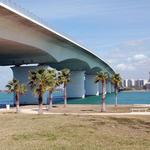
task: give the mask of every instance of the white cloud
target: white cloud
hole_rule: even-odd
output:
[[[116,67],[116,70],[119,71],[125,71],[130,70],[134,70],[135,68],[132,64],[128,65],[121,63],[122,64],[118,64]]]
[[[124,64],[119,64],[115,67],[119,70],[125,70],[126,69],[126,65]]]
[[[148,77],[148,73],[150,70],[150,58],[149,60],[150,54],[150,38],[143,38],[145,39],[137,40],[132,40],[132,41],[125,44],[125,42],[111,49],[110,48],[106,49],[105,48],[105,53],[101,52],[100,56],[105,58],[105,60],[112,60],[110,61],[109,61],[111,66],[124,77],[127,78],[143,78],[147,79]]]
[[[146,58],[148,57],[143,54],[137,54],[133,56],[134,60],[141,60],[148,59]]]

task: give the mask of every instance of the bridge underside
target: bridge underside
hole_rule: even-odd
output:
[[[98,85],[94,83],[94,80],[97,73],[98,72],[104,70],[100,67],[97,67],[91,68],[88,63],[82,60],[73,58],[67,59],[59,62],[53,57],[48,53],[37,48],[20,43],[8,40],[2,39],[1,37],[0,42],[0,65],[3,66],[13,65],[17,67],[12,67],[14,78],[15,78],[21,81],[20,82],[28,84],[28,71],[30,70],[34,70],[40,68],[45,68],[45,64],[47,67],[49,66],[58,70],[60,70],[64,68],[67,68],[71,70],[71,82],[69,83],[67,88],[68,98],[77,98],[81,97],[84,98],[85,96],[92,95],[99,95],[100,92],[101,94],[101,90]],[[28,91],[26,95],[21,97],[20,103],[23,104],[36,104],[37,102],[31,91],[28,86]],[[23,64],[38,64],[38,66],[30,67],[22,67]],[[111,88],[107,88],[107,92],[111,92]],[[47,100],[45,96],[44,101],[44,103],[47,103]]]
[[[41,50],[37,48],[36,48],[23,44],[8,40],[5,40],[0,38],[0,64],[1,66],[14,65],[30,64],[43,63],[48,63],[52,62],[53,63],[57,61],[52,57],[52,56]]]

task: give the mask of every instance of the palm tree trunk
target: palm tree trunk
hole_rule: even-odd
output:
[[[16,112],[19,113],[19,102],[20,96],[19,92],[16,92]]]
[[[49,91],[49,98],[48,96],[49,104],[48,109],[49,111],[52,107],[52,91]]]
[[[66,84],[64,84],[64,107],[66,107],[67,103],[67,93]]]
[[[105,112],[106,110],[106,104],[105,99],[106,101],[105,92],[106,92],[105,89],[105,81],[102,81],[102,103],[101,112]]]
[[[43,106],[43,98],[42,93],[41,91],[38,98],[39,104],[39,112],[37,113],[42,114],[43,112],[42,108]]]

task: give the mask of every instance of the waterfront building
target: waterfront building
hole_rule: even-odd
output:
[[[134,86],[134,80],[132,79],[124,79],[123,82],[123,87],[126,88],[130,88]]]
[[[141,79],[137,79],[139,80],[135,80],[135,87],[138,88],[143,88],[147,82],[148,81]]]
[[[150,71],[149,73],[149,79],[147,83],[145,85],[146,89],[149,90],[150,90]]]
[[[127,79],[123,80],[123,87],[126,88],[138,88],[136,89],[142,88],[146,85],[147,81],[148,80],[142,79],[136,79],[138,80],[130,79]]]
[[[125,89],[127,86],[127,80],[125,78],[122,83],[122,85]]]
[[[127,87],[131,88],[133,85],[133,84],[132,80],[128,79],[127,82]]]
[[[146,88],[146,90],[150,90],[150,82],[147,82],[145,86]]]

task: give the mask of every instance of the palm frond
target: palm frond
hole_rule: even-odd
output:
[[[104,81],[108,80],[109,76],[107,72],[99,71],[101,72],[98,72],[95,79],[95,83],[99,82],[100,81]]]
[[[11,92],[23,94],[26,92],[26,85],[24,84],[20,84],[19,80],[13,79],[11,82],[10,80],[6,86],[8,90],[9,93],[13,93]]]
[[[69,83],[71,79],[71,77],[70,79],[71,74],[69,69],[65,68],[66,69],[61,70],[58,75],[58,84],[65,84],[65,85]]]
[[[112,84],[113,84],[117,87],[121,86],[122,82],[122,78],[121,78],[120,74],[114,74],[111,79]]]

